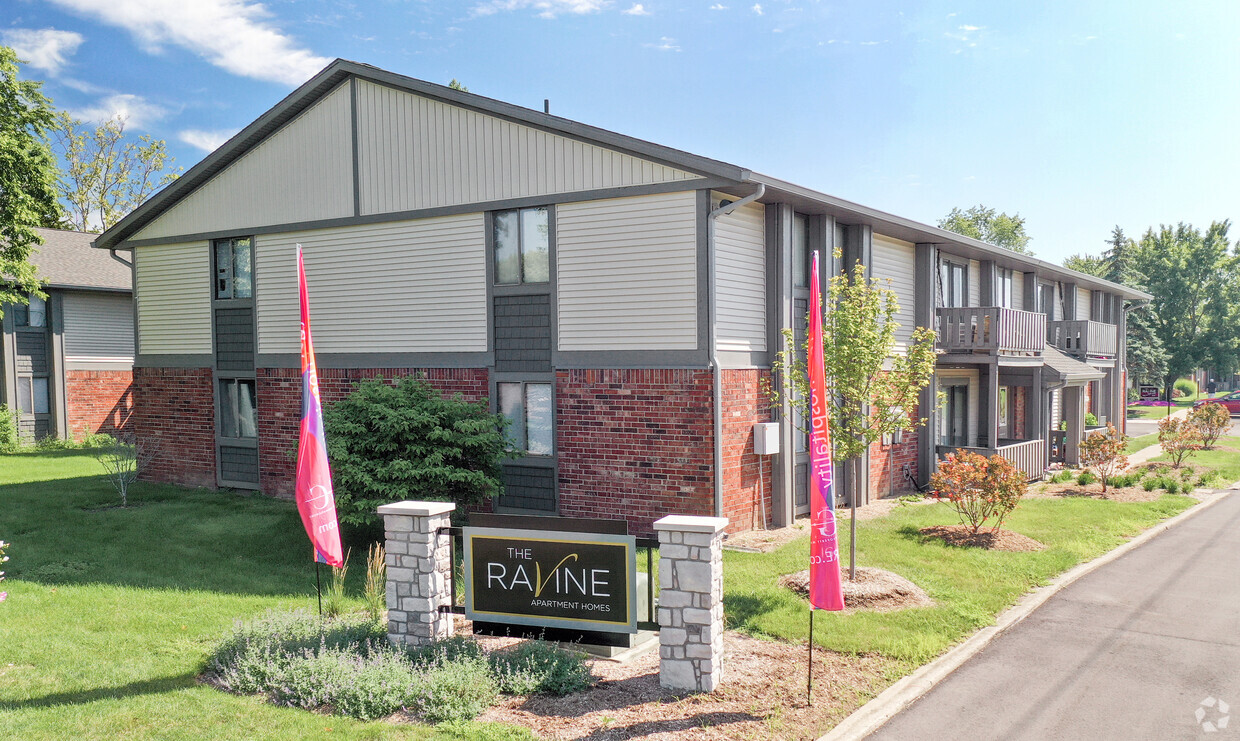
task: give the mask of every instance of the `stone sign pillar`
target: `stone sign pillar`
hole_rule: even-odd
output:
[[[389,640],[398,645],[422,645],[450,637],[453,633],[453,614],[439,611],[440,606],[451,606],[453,599],[450,586],[451,554],[451,538],[447,535],[438,536],[438,528],[450,526],[450,514],[456,508],[454,503],[405,501],[378,507],[378,513],[383,516],[386,542],[388,628]]]
[[[661,589],[659,598],[658,621],[660,628],[660,682],[663,687],[702,692],[714,691],[721,682],[724,621],[722,599],[722,539],[728,520],[723,518],[684,516],[667,516],[653,523],[660,543],[659,576]]]

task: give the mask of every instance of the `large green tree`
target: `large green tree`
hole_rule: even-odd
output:
[[[181,170],[172,167],[173,158],[167,152],[166,142],[143,134],[135,141],[125,137],[126,120],[119,116],[103,121],[92,128],[62,111],[56,117],[55,133],[57,153],[63,158],[64,166],[57,181],[59,195],[65,205],[68,224],[80,231],[101,231],[107,229],[135,208],[154,192],[176,178]]]
[[[7,303],[25,303],[30,292],[42,296],[36,270],[29,260],[31,252],[42,241],[34,228],[57,226],[61,214],[55,187],[57,169],[47,136],[55,118],[50,100],[41,93],[41,82],[19,79],[19,60],[12,48],[0,46],[0,307]]]
[[[1032,255],[1033,251],[1028,248],[1030,238],[1025,231],[1025,219],[1017,214],[1009,215],[979,204],[966,210],[955,208],[944,218],[937,223],[940,228],[989,243],[1021,254]]]
[[[1183,222],[1174,227],[1163,225],[1157,230],[1149,229],[1134,249],[1134,268],[1141,274],[1146,290],[1153,295],[1150,312],[1152,328],[1163,343],[1168,353],[1167,369],[1163,376],[1164,387],[1169,394],[1174,381],[1199,367],[1204,362],[1225,360],[1226,348],[1234,347],[1240,332],[1235,323],[1236,311],[1235,301],[1240,297],[1240,259],[1231,248],[1228,238],[1229,221],[1213,222],[1205,232]]]

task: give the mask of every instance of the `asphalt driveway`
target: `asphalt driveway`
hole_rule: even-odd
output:
[[[914,704],[873,733],[870,739],[1129,739],[1240,738],[1240,700],[1240,494],[1233,492],[1220,502],[1068,586],[1022,622],[1011,628]],[[1214,723],[1212,733],[1202,723]]]

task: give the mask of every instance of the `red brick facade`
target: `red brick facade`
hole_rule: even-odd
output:
[[[260,489],[269,496],[292,497],[295,471],[295,453],[299,431],[301,404],[301,373],[299,368],[261,368],[256,370],[258,407]],[[488,378],[486,369],[421,369],[399,368],[365,369],[321,369],[319,373],[320,391],[323,406],[329,406],[348,395],[359,380],[380,377],[390,379],[412,375],[422,375],[436,388],[445,394],[460,393],[471,402],[488,396]]]
[[[211,368],[135,368],[133,374],[134,411],[131,418],[134,430],[139,440],[156,448],[156,456],[143,475],[143,479],[192,486],[216,487],[214,406]]]
[[[919,442],[922,436],[930,434],[923,426],[916,429],[903,431],[901,443],[891,444],[875,443],[870,446],[869,467],[870,501],[888,496],[912,493],[915,489],[913,482],[905,474],[905,466],[916,477],[918,470],[918,456]],[[910,412],[910,416],[916,416],[920,413],[915,409]]]
[[[1022,386],[1014,387],[1013,414],[1013,431],[1012,436],[1016,439],[1029,439],[1027,433],[1027,419],[1026,415],[1027,403],[1028,387]]]
[[[713,515],[712,379],[710,370],[563,370],[556,373],[556,436],[558,448],[560,515],[571,517],[625,517],[634,533],[649,533],[653,521],[667,514]]]
[[[763,383],[769,381],[770,371],[756,369],[722,370],[723,470],[723,515],[729,519],[728,531],[732,532],[762,527],[765,522],[769,527],[772,515],[772,469],[770,457],[755,455],[753,428],[756,423],[771,421],[770,400],[762,393]]]
[[[133,372],[128,370],[67,370],[65,374],[68,427],[69,437],[80,441],[85,435],[100,433],[115,435],[128,434],[131,430],[131,416],[134,410]]]

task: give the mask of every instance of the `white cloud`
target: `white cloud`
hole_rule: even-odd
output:
[[[728,9],[727,6],[723,5],[719,3],[716,3],[710,6],[709,5],[709,10],[716,11],[723,11]]]
[[[761,4],[754,4],[751,9],[754,13],[760,16],[764,14],[763,8]]]
[[[212,64],[236,75],[294,85],[303,83],[329,63],[330,59],[318,56],[300,46],[271,22],[271,15],[263,5],[248,0],[53,0],[56,4],[94,17],[108,24],[126,29],[151,52],[158,53],[164,44],[173,44],[202,55]]]
[[[651,15],[650,11],[644,8],[643,4],[637,3],[627,10],[622,11],[623,14],[637,16],[646,16]]]
[[[238,132],[234,129],[210,131],[190,129],[178,132],[178,140],[209,153],[217,149],[229,139]]]
[[[125,119],[127,128],[145,129],[149,123],[163,118],[168,114],[168,110],[139,96],[131,94],[115,94],[102,99],[96,105],[85,108],[72,110],[71,115],[89,124],[96,124],[106,120],[118,117]]]
[[[980,30],[982,27],[970,25],[963,25],[959,26],[959,30],[966,32],[971,32]]]
[[[528,9],[537,10],[540,17],[551,19],[563,13],[579,15],[599,12],[611,4],[610,0],[490,0],[474,6],[473,15],[484,16],[502,12]]]
[[[0,32],[0,37],[6,45],[12,47],[19,58],[28,62],[30,66],[45,71],[52,77],[58,76],[62,68],[68,62],[67,57],[73,55],[84,40],[83,36],[75,32],[58,30],[53,28],[35,29],[14,28]]]
[[[643,45],[649,48],[652,48],[663,51],[669,51],[680,52],[681,48],[676,42],[674,38],[669,37],[661,37],[658,43],[648,43]]]

